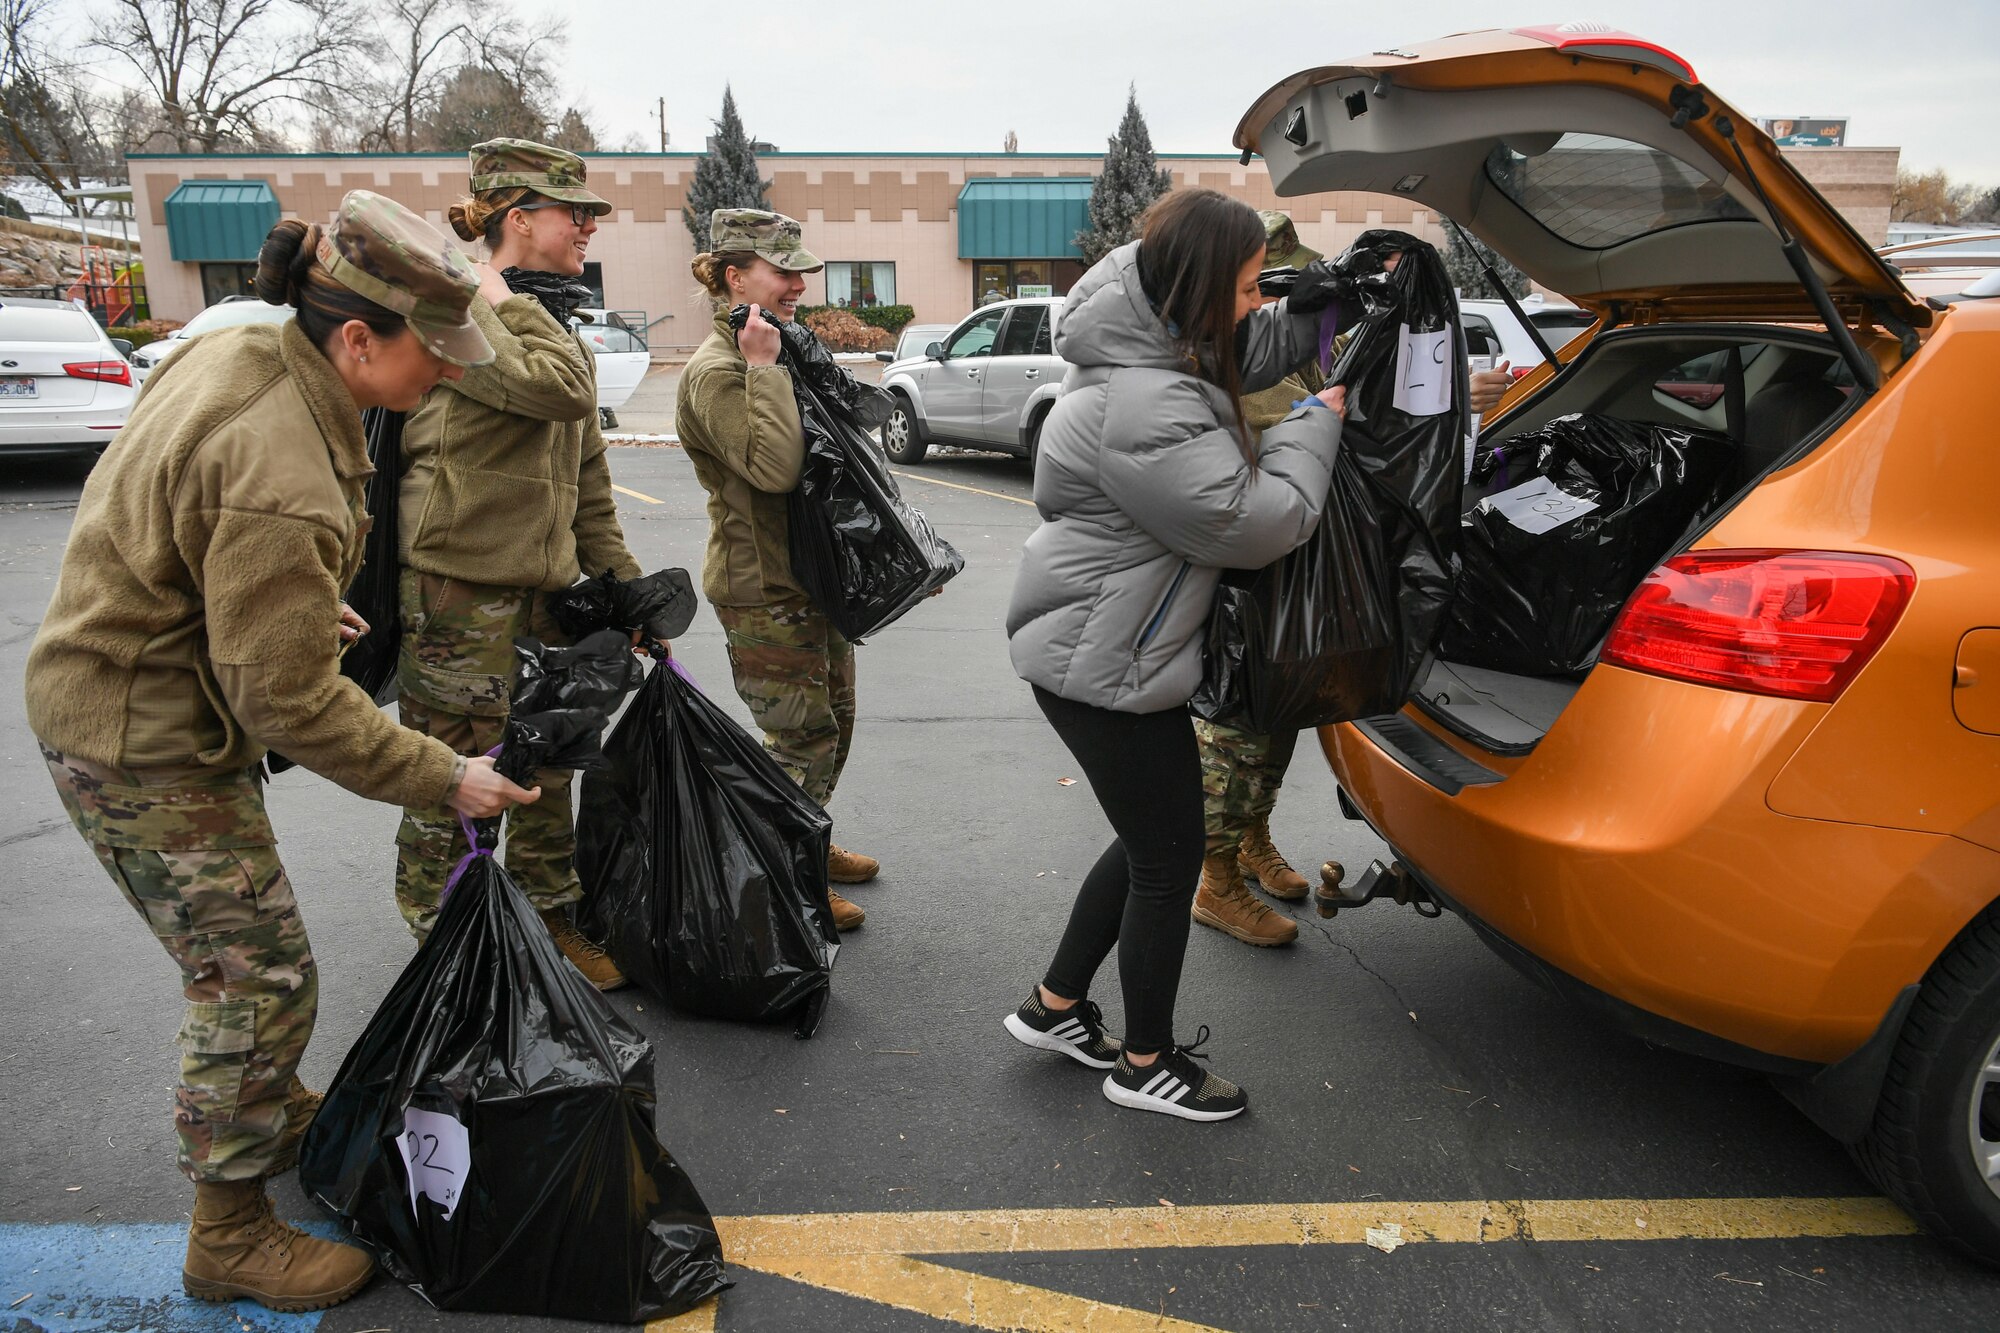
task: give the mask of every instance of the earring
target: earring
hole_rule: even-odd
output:
[[[358,359],[361,363],[366,364],[369,359],[367,355],[361,355]]]

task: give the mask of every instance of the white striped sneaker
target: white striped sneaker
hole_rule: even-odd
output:
[[[1038,1049],[1062,1053],[1093,1069],[1111,1069],[1120,1052],[1119,1042],[1105,1034],[1100,1010],[1094,1002],[1083,1000],[1064,1010],[1051,1010],[1041,1003],[1037,988],[1017,1011],[1002,1020],[1006,1030],[1024,1044]]]
[[[1240,1088],[1201,1067],[1195,1050],[1209,1038],[1205,1024],[1192,1045],[1170,1047],[1153,1063],[1140,1069],[1130,1065],[1122,1052],[1102,1086],[1107,1099],[1121,1106],[1158,1112],[1194,1121],[1217,1121],[1234,1117],[1247,1108],[1247,1094]]]

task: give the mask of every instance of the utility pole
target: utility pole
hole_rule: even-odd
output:
[[[663,154],[668,151],[670,140],[667,128],[665,100],[663,96],[656,100],[659,118],[660,150]]]

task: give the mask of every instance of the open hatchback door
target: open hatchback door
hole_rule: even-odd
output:
[[[1840,215],[1780,154],[1768,136],[1699,81],[1687,62],[1655,45],[1593,23],[1463,34],[1296,73],[1270,89],[1244,115],[1233,136],[1238,149],[1263,155],[1280,196],[1341,189],[1403,195],[1455,220],[1542,285],[1595,310],[1613,325],[1675,318],[1822,321],[1822,310],[1783,249],[1782,237],[1792,236],[1845,322],[1925,327],[1931,314]]]

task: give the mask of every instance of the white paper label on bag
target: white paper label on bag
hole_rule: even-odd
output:
[[[422,1218],[417,1199],[426,1195],[444,1206],[446,1221],[451,1218],[460,1199],[470,1166],[469,1136],[463,1124],[448,1115],[411,1108],[404,1111],[405,1128],[398,1143],[407,1168],[412,1212]]]
[[[1450,409],[1455,375],[1452,360],[1452,336],[1449,328],[1432,332],[1415,332],[1405,324],[1401,329],[1398,351],[1396,387],[1392,402],[1396,409],[1412,416],[1438,415]]]
[[[1563,491],[1547,478],[1536,478],[1522,485],[1486,497],[1481,503],[1482,512],[1499,512],[1512,525],[1531,534],[1544,533],[1593,511],[1599,506],[1596,500],[1575,496]]]

